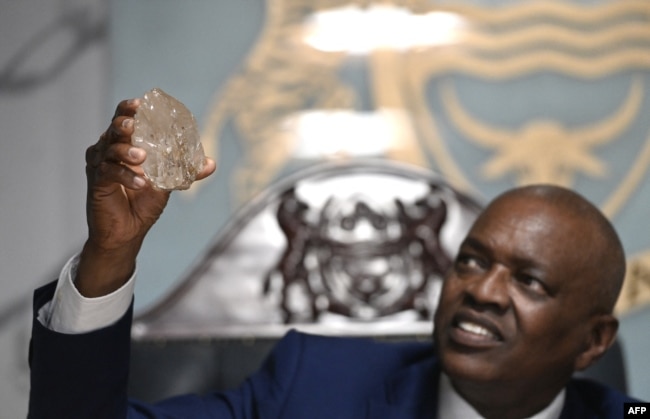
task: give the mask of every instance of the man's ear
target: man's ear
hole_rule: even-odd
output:
[[[576,358],[574,371],[582,371],[591,365],[601,357],[608,349],[614,343],[618,328],[618,321],[612,314],[603,314],[593,316],[590,322],[590,332],[585,343],[585,350]]]

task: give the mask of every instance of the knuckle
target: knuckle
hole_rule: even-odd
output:
[[[108,163],[104,162],[100,162],[96,167],[96,172],[99,177],[103,177],[107,175],[110,171],[110,167]]]
[[[125,101],[121,101],[116,107],[112,120],[114,120],[122,114],[125,103]]]
[[[90,163],[92,159],[92,157],[95,152],[95,146],[91,146],[87,148],[85,154],[85,159],[87,163]]]
[[[101,143],[88,147],[86,151],[86,163],[89,165],[94,167],[100,164],[103,159],[103,153]]]

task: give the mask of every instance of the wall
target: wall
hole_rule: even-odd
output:
[[[107,1],[58,0],[49,2],[0,0],[0,124],[2,131],[0,145],[0,190],[2,197],[0,216],[0,260],[2,288],[0,303],[0,419],[24,416],[29,385],[26,358],[30,317],[29,310],[31,289],[56,277],[63,262],[81,247],[85,236],[83,154],[107,124],[116,102],[123,98],[138,96],[153,86],[160,86],[187,103],[204,125],[215,98],[248,54],[262,32],[268,10],[262,0],[219,1],[193,0],[190,5],[169,0]],[[171,288],[223,224],[237,203],[231,181],[249,151],[246,144],[237,141],[232,124],[227,124],[218,151],[219,172],[200,189],[174,195],[166,214],[147,239],[139,263],[140,274],[136,303],[139,310],[150,305]],[[632,393],[650,400],[647,362],[643,359],[648,350],[647,309],[623,317],[622,336],[629,356]],[[646,174],[614,221],[625,239],[628,252],[634,256],[648,248],[647,216],[650,188]],[[596,180],[583,176],[577,184],[598,203],[604,201],[604,191],[614,180]],[[598,154],[609,162],[611,175],[616,176],[630,164],[613,146]],[[485,200],[515,181],[508,178],[499,182],[474,181]],[[608,112],[617,104],[601,109],[570,109],[574,114]],[[480,152],[471,152],[465,167],[479,167]],[[355,81],[354,68],[342,71],[349,80]],[[283,175],[286,170],[269,174],[268,181]],[[618,82],[613,81],[607,89],[616,92]],[[489,94],[487,86],[479,86],[485,94]],[[71,54],[57,67],[66,53]],[[626,95],[614,93],[619,100]]]
[[[106,3],[101,1],[19,1],[1,0],[0,5],[0,112],[0,190],[2,198],[0,214],[0,263],[2,290],[0,299],[0,419],[24,417],[29,385],[26,360],[29,335],[31,295],[33,288],[56,278],[64,260],[79,249],[84,240],[85,226],[84,204],[85,200],[84,149],[95,140],[107,124],[109,52],[107,46],[106,18],[107,12]]]

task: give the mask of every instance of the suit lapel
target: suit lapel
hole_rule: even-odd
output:
[[[560,419],[571,419],[575,418],[594,419],[604,417],[597,413],[601,402],[605,395],[596,391],[592,392],[581,392],[576,381],[572,380],[566,387],[566,396]]]

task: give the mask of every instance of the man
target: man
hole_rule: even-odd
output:
[[[551,419],[621,417],[626,396],[593,382],[572,379],[572,374],[593,364],[614,341],[618,323],[611,313],[624,277],[625,259],[620,241],[610,223],[593,205],[567,189],[541,185],[512,190],[495,199],[476,220],[445,280],[435,318],[434,347],[425,343],[384,344],[360,339],[329,338],[290,332],[277,346],[262,367],[237,390],[200,396],[181,396],[152,405],[126,400],[134,262],[146,233],[161,214],[170,194],[152,189],[144,180],[139,165],[146,159],[143,151],[130,146],[134,113],[139,100],[121,102],[108,129],[86,153],[88,186],[87,209],[89,236],[79,256],[67,263],[58,282],[35,292],[35,317],[30,359],[32,371],[30,418],[120,418],[124,417],[235,418],[522,418]],[[214,172],[215,163],[209,158],[199,180]]]

